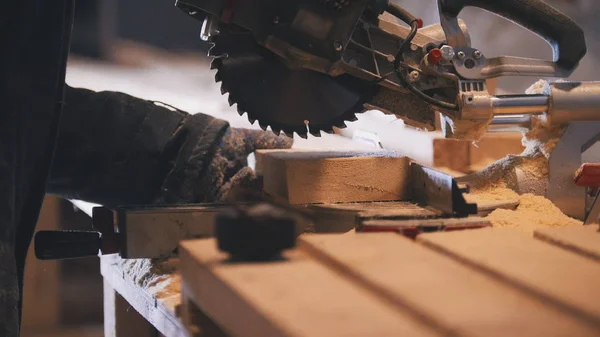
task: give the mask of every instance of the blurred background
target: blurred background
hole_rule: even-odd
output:
[[[174,0],[77,0],[75,22],[66,82],[72,86],[98,90],[120,91],[142,98],[162,101],[191,113],[202,112],[228,120],[235,127],[258,127],[250,125],[246,118],[238,115],[235,107],[229,107],[226,96],[221,96],[219,86],[214,83],[214,73],[208,67],[209,59],[205,56],[209,46],[199,39],[201,23],[174,7]],[[97,258],[51,262],[38,261],[30,253],[25,286],[24,327],[23,336],[102,336],[102,281]],[[509,55],[551,59],[551,49],[543,40],[526,30],[492,14],[468,7],[461,16],[468,24],[473,44],[488,56]],[[403,130],[403,124],[392,116],[385,116],[379,112],[369,112],[359,116],[359,121],[349,125],[349,131],[319,139],[298,140],[297,147],[344,148],[361,147],[350,140],[352,132],[359,130],[374,135],[386,148],[395,149],[403,142],[414,139],[414,130]],[[588,54],[571,78],[577,80],[600,80],[598,62],[600,58],[600,3],[596,0],[546,0],[568,14],[582,26],[587,34]],[[48,196],[37,229],[80,229],[91,228],[91,219],[67,201]],[[396,2],[424,20],[426,25],[439,23],[436,0],[397,0]],[[533,78],[509,78],[498,81],[497,93],[521,93],[537,79]],[[404,148],[405,154],[415,158],[423,153]]]

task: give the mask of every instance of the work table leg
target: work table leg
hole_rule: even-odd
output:
[[[116,292],[106,280],[104,280],[104,331],[105,337],[128,337],[132,336],[141,337],[158,337],[159,335],[156,329],[131,306],[120,294]]]

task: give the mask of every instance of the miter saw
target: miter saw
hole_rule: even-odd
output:
[[[231,105],[236,104],[240,114],[247,113],[250,122],[258,121],[263,130],[270,127],[273,132],[307,137],[308,133],[317,136],[356,119],[355,114],[368,110],[378,110],[395,115],[409,125],[427,130],[436,130],[436,113],[444,114],[447,137],[469,137],[468,133],[455,134],[457,125],[500,131],[531,127],[533,115],[546,114],[550,123],[569,125],[549,159],[550,182],[546,196],[566,214],[578,218],[597,218],[600,213],[598,183],[584,185],[586,179],[600,176],[581,169],[581,153],[600,139],[600,82],[552,82],[542,94],[493,96],[488,93],[486,80],[502,76],[569,77],[587,52],[583,30],[565,15],[539,0],[438,0],[441,24],[424,27],[422,21],[387,0],[177,0],[175,5],[203,22],[201,38],[213,44],[210,54],[214,57],[212,65],[223,94],[228,93]],[[129,258],[168,256],[181,239],[212,234],[216,205],[193,205],[189,206],[125,208],[115,210],[94,209],[94,227],[101,232],[40,232],[36,237],[36,256],[49,259],[113,253]],[[545,38],[554,50],[553,61],[504,56],[489,58],[471,45],[467,29],[457,16],[465,6],[477,6],[509,19]],[[425,205],[444,210],[444,214],[463,216],[478,213],[477,205],[466,204],[462,194],[469,189],[449,176],[414,163],[415,171],[411,183]],[[579,174],[577,184],[572,180],[576,170]],[[596,193],[594,198],[581,185]]]
[[[547,113],[554,123],[561,124],[576,121],[598,120],[597,108],[600,104],[600,83],[562,83],[552,85],[551,95],[522,95],[492,96],[487,91],[486,80],[503,76],[568,77],[587,53],[583,30],[567,16],[540,0],[438,0],[440,24],[423,27],[422,21],[400,7],[384,0],[177,0],[175,5],[203,22],[201,37],[213,45],[210,54],[214,58],[212,65],[223,94],[228,93],[230,105],[236,104],[240,114],[246,113],[251,122],[257,121],[264,130],[269,126],[276,133],[320,136],[321,131],[332,133],[334,127],[344,127],[346,121],[356,121],[355,114],[368,110],[378,110],[395,115],[409,125],[428,130],[435,130],[435,113],[441,112],[450,127],[462,121],[482,122],[485,127],[493,121],[494,129],[527,126],[529,115]],[[550,44],[554,52],[553,61],[504,56],[488,57],[472,46],[467,29],[457,17],[465,6],[479,7],[504,17],[538,34]],[[451,127],[446,129],[447,137],[455,137]]]

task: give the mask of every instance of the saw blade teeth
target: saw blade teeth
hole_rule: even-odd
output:
[[[213,70],[220,68],[222,64],[222,60],[219,58],[213,58],[210,65],[210,69]]]
[[[321,132],[318,130],[314,131],[310,131],[310,134],[315,137],[319,137],[318,138],[322,137]]]
[[[260,120],[259,122],[259,127],[264,131],[266,131],[268,126],[269,125],[262,123]]]
[[[241,107],[239,103],[238,103],[236,108],[239,115],[242,116],[243,116],[244,113],[246,113],[246,108],[245,110],[243,106],[242,105]]]
[[[350,115],[352,116],[348,116],[347,121],[353,122],[358,121],[358,117],[354,114]]]
[[[226,95],[224,94],[229,93],[229,91],[227,87],[228,86],[222,85],[220,89],[221,95]]]
[[[293,139],[294,138],[294,134],[295,133],[284,130],[284,134],[289,138]]]
[[[277,127],[275,127],[271,125],[271,129],[273,132],[275,134],[279,136],[281,132],[281,129]]]
[[[304,139],[307,139],[308,138],[308,134],[305,130],[304,132],[296,132],[296,134],[300,137]]]
[[[340,122],[334,125],[338,128],[343,129],[347,127],[348,126],[344,123],[346,122],[341,121],[343,122]]]
[[[256,121],[257,120],[253,118],[249,116],[248,115],[248,120],[251,125],[255,125],[254,124]]]
[[[332,129],[334,128],[328,128],[330,129],[321,130],[324,132],[328,134],[333,134],[336,132]]]
[[[228,97],[228,103],[230,107],[234,105],[236,103],[231,94],[231,92]]]
[[[280,131],[279,130],[275,130],[273,129],[271,130],[274,135],[278,136],[280,135]]]
[[[222,77],[220,73],[218,71],[215,75],[215,83],[218,83],[222,81]]]

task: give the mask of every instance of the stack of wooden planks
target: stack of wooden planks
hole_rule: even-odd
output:
[[[421,234],[416,242],[392,233],[302,235],[298,240],[298,247],[285,253],[280,260],[257,263],[229,262],[227,255],[217,250],[216,242],[212,239],[185,241],[180,246],[184,311],[202,311],[221,327],[220,334],[231,336],[522,336],[600,336],[600,234],[595,226],[540,230],[533,238],[509,229],[482,229],[454,232]],[[202,324],[188,319],[184,324],[191,326]]]

